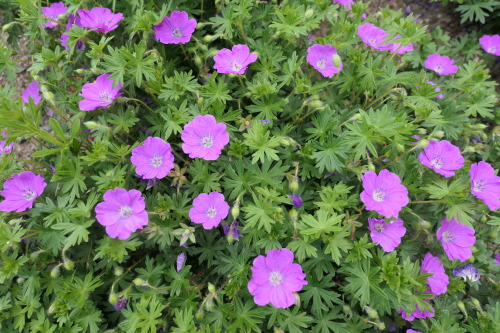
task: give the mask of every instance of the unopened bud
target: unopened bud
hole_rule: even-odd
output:
[[[118,303],[118,301],[119,299],[117,294],[113,292],[109,295],[108,301],[110,302],[108,303],[114,304]]]
[[[208,283],[208,289],[210,293],[215,293],[216,290],[214,285],[210,283]]]
[[[396,143],[396,149],[400,152],[404,152],[405,150],[405,149],[404,145],[400,144],[401,143]]]
[[[98,129],[96,128],[103,127],[97,123],[93,121],[86,121],[88,122],[84,122],[84,124],[87,128],[92,129]]]
[[[240,212],[239,203],[236,202],[232,208],[231,211],[232,216],[235,221],[239,215]]]
[[[207,299],[207,301],[205,303],[205,308],[207,311],[211,311],[213,309],[214,305],[214,303],[212,299],[210,298],[211,299]]]
[[[420,223],[420,227],[425,230],[429,230],[431,227],[432,226],[430,222],[426,220],[421,220]]]
[[[476,248],[478,247],[472,246],[470,248],[472,252],[473,253],[477,253],[479,250]]]
[[[207,35],[205,36],[201,39],[205,42],[210,42],[214,41],[217,37],[218,36],[211,35]]]
[[[382,331],[386,329],[386,326],[384,322],[380,321],[379,320],[376,324],[376,327],[380,330]]]
[[[282,329],[278,328],[277,327],[274,331],[274,333],[285,333]]]
[[[471,298],[471,302],[476,309],[480,312],[482,312],[482,308],[480,303],[476,298],[472,297]]]
[[[2,26],[2,31],[5,32],[13,25],[19,23],[15,21],[14,21],[12,22],[11,22]]]
[[[429,145],[429,141],[425,139],[423,139],[418,142],[417,147],[424,148],[428,146]]]
[[[341,60],[340,56],[337,53],[332,56],[332,60],[335,67],[339,68],[342,63]]]
[[[116,267],[114,270],[114,275],[118,277],[122,275],[124,271],[122,267]]]
[[[68,270],[73,270],[75,265],[73,261],[69,259],[65,258],[63,264],[65,269]]]
[[[54,313],[56,310],[56,306],[55,302],[50,305],[48,310],[47,311],[47,312],[49,315]]]
[[[494,239],[494,240],[498,238],[498,231],[494,230],[493,229],[490,233],[492,239]]]
[[[78,74],[82,74],[86,73],[86,70],[79,68],[81,69],[77,69],[73,71],[76,72]]]
[[[374,171],[375,173],[376,169],[373,163],[369,163],[368,165],[368,169],[371,171]]]
[[[298,214],[296,210],[292,208],[289,213],[290,216],[292,220],[296,220],[298,216]]]
[[[445,134],[444,131],[437,131],[433,133],[433,137],[440,138],[444,137]]]
[[[299,307],[301,303],[299,294],[297,293],[293,293],[294,295],[294,304],[298,307]]]
[[[483,124],[477,124],[474,126],[478,129],[483,129],[487,128],[487,125]]]
[[[464,303],[461,301],[459,300],[456,302],[457,306],[460,310],[465,316],[466,317],[468,316],[465,307]]]
[[[313,9],[310,9],[306,10],[306,11],[304,15],[304,18],[307,20],[311,18],[313,16],[314,12],[314,10]]]
[[[45,89],[41,89],[42,94],[44,99],[50,102],[54,102],[54,94],[51,92]]]
[[[279,144],[282,146],[287,147],[285,146],[290,146],[290,142],[284,138],[282,138],[281,140],[280,138]]]
[[[133,282],[136,286],[140,286],[144,284],[144,280],[140,278],[137,278],[133,280]]]
[[[195,317],[198,320],[202,320],[204,317],[204,313],[202,309],[200,309],[200,310],[196,312]]]
[[[234,236],[232,232],[228,232],[230,233],[227,235],[227,240],[229,244],[233,244],[232,243],[234,240]]]
[[[292,180],[289,184],[289,189],[294,193],[296,193],[299,189],[299,184],[297,180]]]
[[[19,285],[20,284],[24,283],[25,279],[22,277],[18,277],[16,281]]]
[[[203,63],[202,64],[202,59],[198,56],[196,55],[194,58],[194,63],[199,67],[201,67]]]
[[[480,137],[482,141],[486,141],[488,139],[488,135],[486,133],[482,133],[481,132]]]
[[[322,108],[324,107],[324,103],[322,101],[318,100],[314,100],[309,103],[310,107],[315,108]]]
[[[59,276],[60,270],[60,265],[55,266],[52,270],[51,269],[50,276],[53,278],[57,278]]]
[[[277,214],[281,214],[283,211],[282,207],[277,207],[275,210],[275,211]]]
[[[423,135],[427,134],[427,130],[424,128],[418,128],[418,133],[419,135]]]
[[[352,316],[352,312],[351,308],[347,305],[344,305],[343,308],[343,312],[347,315]]]
[[[368,306],[366,306],[365,309],[366,313],[368,314],[369,318],[373,319],[377,319],[379,318],[378,313],[376,310]]]

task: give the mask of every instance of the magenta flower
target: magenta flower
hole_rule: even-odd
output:
[[[54,3],[52,4],[48,7],[42,7],[42,11],[43,15],[44,16],[51,19],[55,21],[57,21],[58,17],[66,13],[68,9],[64,4],[63,2],[58,2],[60,3]],[[58,25],[57,23],[50,20],[47,20],[46,24],[43,26],[46,28],[53,28],[57,26]]]
[[[204,193],[199,194],[198,197],[193,200],[193,206],[189,212],[189,216],[192,222],[198,224],[202,224],[204,229],[211,229],[218,226],[220,224],[221,220],[227,217],[230,208],[225,200],[224,195],[216,191],[214,191],[208,194]]]
[[[495,264],[500,265],[500,253],[497,253],[495,256]]]
[[[23,90],[22,93],[22,100],[24,104],[29,103],[30,96],[33,100],[35,105],[39,104],[42,98],[41,99],[40,93],[39,86],[37,81],[33,80],[32,82],[28,84],[27,89]]]
[[[130,234],[148,224],[148,214],[145,208],[145,200],[140,191],[134,190],[126,191],[128,190],[116,187],[114,190],[108,190],[104,195],[104,201],[97,204],[95,209],[97,221],[106,228],[106,232],[109,237],[124,240],[130,237]]]
[[[445,96],[442,94],[437,95],[435,98],[440,99],[441,99]],[[427,82],[427,83],[434,86],[437,85],[434,82],[430,81]],[[435,92],[439,92],[442,90],[438,87],[434,89]]]
[[[406,206],[409,201],[408,196],[408,192],[405,186],[401,184],[401,180],[396,174],[392,173],[386,169],[382,169],[378,175],[371,170],[365,173],[362,179],[364,191],[360,195],[362,201],[365,205],[367,210],[373,210],[386,217],[386,218],[397,217],[402,207]]]
[[[332,3],[338,4],[348,9],[351,9],[352,5],[353,3],[354,5],[354,0],[333,0]]]
[[[94,110],[97,108],[110,106],[109,105],[119,96],[123,94],[118,91],[123,87],[120,83],[113,89],[114,80],[109,78],[112,74],[102,74],[95,79],[97,80],[93,83],[89,83],[85,84],[82,88],[82,93],[78,95],[84,97],[84,100],[79,102],[79,108],[84,111],[89,111]]]
[[[14,143],[15,142],[11,142],[11,143],[7,145],[6,140],[0,140],[0,156],[1,156],[5,154],[8,154],[13,151],[12,150]],[[4,131],[1,133],[1,137],[5,139],[7,138],[7,133],[8,132]]]
[[[371,232],[370,234],[372,242],[376,243],[382,247],[384,251],[388,252],[392,252],[401,242],[401,238],[406,234],[406,230],[401,219],[397,218],[389,223],[385,223],[384,219],[368,218],[369,225],[368,227]]]
[[[329,45],[315,44],[307,49],[307,61],[317,70],[325,77],[332,77],[343,69],[343,65],[339,58],[337,54],[337,50],[333,46]],[[338,59],[338,64],[333,64],[333,58],[336,54]]]
[[[430,289],[430,292],[436,296],[447,292],[447,285],[449,284],[449,280],[448,276],[445,272],[444,267],[437,257],[434,257],[431,253],[427,253],[423,259],[420,273],[429,273],[434,274],[430,277],[426,278]]]
[[[423,332],[413,330],[411,329],[407,329],[406,333],[421,333]]]
[[[479,42],[484,51],[488,53],[496,56],[500,56],[500,35],[496,34],[496,35],[489,36],[491,35],[486,35],[482,36],[479,40]]]
[[[391,45],[387,44],[381,45],[387,40],[385,39],[390,35],[382,29],[375,26],[371,23],[365,23],[358,26],[358,36],[360,37],[364,44],[373,49],[382,51],[392,49]]]
[[[458,276],[464,278],[464,280],[469,280],[474,282],[479,280],[480,276],[479,272],[477,268],[475,268],[473,264],[469,264],[462,267],[458,267],[454,269],[452,273],[454,277]]]
[[[404,46],[400,43],[393,43],[386,46],[388,46],[388,50],[392,53],[400,54],[400,55],[413,51],[413,44],[411,43],[407,44],[409,45]],[[391,41],[396,41],[402,36],[398,35]]]
[[[188,19],[188,13],[184,11],[176,11],[178,10],[172,12],[170,17],[166,16],[159,25],[155,25],[154,28],[157,40],[164,44],[183,44],[189,42],[192,35],[196,28],[197,23],[195,19]]]
[[[31,209],[36,198],[42,194],[47,184],[45,183],[44,178],[29,171],[26,171],[19,174],[15,174],[12,178],[8,178],[5,182],[3,191],[0,194],[6,199],[0,203],[0,211],[9,212],[21,212],[27,209]]]
[[[252,269],[252,277],[248,284],[249,293],[254,296],[254,301],[257,305],[264,306],[270,303],[277,308],[287,308],[293,305],[295,301],[294,293],[302,290],[303,286],[309,284],[305,279],[305,274],[299,264],[293,263],[294,255],[288,248],[280,249],[270,250],[265,257],[261,255],[254,259]]]
[[[65,32],[61,35],[61,44],[66,50],[70,50],[67,44],[69,39],[69,33],[73,25],[80,27],[83,27],[80,21],[80,18],[74,15],[70,14],[69,17],[68,24],[67,24]],[[78,40],[76,44],[76,47],[81,50],[85,50],[85,45],[83,41],[79,40]]]
[[[494,211],[500,208],[500,177],[495,175],[495,171],[491,165],[484,161],[472,164],[469,172],[471,181],[471,193],[477,198],[483,201],[483,203],[487,205],[490,210]]]
[[[229,141],[229,135],[226,130],[226,125],[223,123],[217,123],[215,118],[211,115],[197,115],[192,121],[185,125],[181,135],[181,138],[184,143],[182,146],[183,151],[192,158],[201,158],[207,160],[216,160],[220,155],[223,148]]]
[[[111,10],[107,8],[96,7],[89,10],[82,9],[77,11],[78,15],[80,16],[81,24],[84,27],[90,29],[96,29],[97,32],[106,33],[111,31],[117,28],[119,23],[123,18],[122,13],[114,14]]]
[[[458,67],[454,64],[454,60],[446,56],[440,56],[437,52],[428,56],[424,63],[424,67],[435,72],[439,75],[447,75],[457,73]]]
[[[472,254],[470,247],[474,245],[476,241],[475,235],[475,230],[465,225],[463,225],[457,222],[453,218],[450,220],[445,219],[441,222],[441,226],[437,231],[436,235],[438,240],[441,241],[443,248],[450,260],[457,259],[463,262],[469,258]]]
[[[427,310],[422,311],[418,306],[416,306],[414,311],[409,315],[407,315],[405,311],[401,308],[399,313],[401,314],[402,318],[408,321],[412,321],[416,318],[423,319],[430,317],[434,317],[435,313],[434,314],[434,309],[435,308],[431,307],[432,312],[426,311]]]
[[[442,175],[448,178],[456,175],[454,171],[463,167],[464,163],[464,159],[460,152],[460,149],[446,140],[442,140],[440,141],[430,141],[428,146],[424,148],[424,152],[419,154],[418,158],[422,164],[432,169],[437,173]]]
[[[215,63],[214,67],[219,73],[223,73],[244,74],[248,66],[249,65],[257,60],[257,53],[250,53],[250,50],[247,45],[242,44],[238,44],[233,46],[231,50],[224,48],[218,51],[218,54],[214,58]]]
[[[136,147],[132,150],[131,162],[136,166],[136,173],[144,179],[163,178],[174,168],[174,157],[169,143],[167,143],[162,139],[158,137],[148,137],[144,142],[144,144]]]

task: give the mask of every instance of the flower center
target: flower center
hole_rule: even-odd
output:
[[[380,223],[376,223],[374,226],[374,230],[380,233],[384,231],[385,227],[384,224]]]
[[[177,27],[172,30],[172,36],[175,38],[179,38],[183,36],[183,34],[182,30],[178,27]]]
[[[434,69],[434,70],[436,73],[440,73],[444,71],[444,69],[443,65],[439,64],[435,66]]]
[[[277,286],[281,285],[283,281],[283,275],[280,273],[276,271],[275,272],[271,272],[269,277],[269,281],[272,285]]]
[[[442,167],[443,163],[442,158],[439,156],[436,157],[432,160],[430,162],[431,165],[437,169],[440,169]]]
[[[206,213],[208,218],[209,217],[212,218],[216,216],[217,212],[216,208],[215,207],[211,207],[209,208],[208,208]]]
[[[489,46],[487,50],[488,53],[492,53],[491,54],[496,52],[496,47],[494,46]]]
[[[154,167],[160,167],[162,164],[162,159],[163,157],[157,155],[153,155],[149,160],[150,165]]]
[[[454,234],[449,231],[447,231],[442,234],[442,237],[445,242],[453,242],[455,239]]]
[[[119,216],[121,219],[125,219],[132,215],[132,208],[128,206],[122,206],[119,211]]]
[[[240,63],[235,60],[232,62],[231,63],[231,67],[232,71],[239,72],[241,70],[242,66]]]
[[[326,67],[326,59],[324,58],[320,58],[322,59],[318,60],[316,64],[318,68],[323,69]]]
[[[24,200],[29,201],[33,201],[36,196],[36,192],[35,192],[29,188],[28,188],[24,190],[22,196]]]
[[[372,195],[373,199],[378,202],[382,202],[383,201],[387,198],[387,194],[386,190],[380,188],[376,190],[375,190]]]
[[[202,146],[206,148],[210,148],[213,144],[213,139],[210,135],[206,135],[202,137],[201,142]]]
[[[106,103],[110,103],[112,100],[111,94],[109,92],[105,91],[101,91],[98,96],[100,102]]]
[[[375,38],[369,38],[368,41],[369,45],[372,46],[376,46],[377,44],[377,39]]]
[[[481,180],[474,181],[473,184],[473,191],[478,192],[482,192],[487,188],[487,184],[484,180],[480,179]]]

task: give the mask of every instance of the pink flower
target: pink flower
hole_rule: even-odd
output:
[[[250,53],[250,50],[247,45],[241,44],[237,44],[232,47],[232,51],[226,48],[219,50],[217,55],[214,58],[215,63],[214,67],[219,73],[223,73],[244,74],[248,66],[249,65],[257,60],[257,53]]]
[[[432,169],[437,173],[442,175],[448,178],[456,175],[454,171],[463,167],[464,163],[464,159],[460,152],[460,149],[446,140],[442,140],[440,141],[430,141],[428,146],[424,148],[424,152],[420,153],[418,157],[419,161],[424,165]]]
[[[111,10],[107,8],[96,7],[89,10],[82,9],[77,11],[78,15],[80,16],[81,24],[84,27],[90,29],[96,29],[97,32],[106,33],[111,31],[117,28],[119,23],[123,18],[123,13],[114,14]]]
[[[174,168],[174,157],[169,143],[167,143],[162,139],[158,137],[149,137],[145,140],[144,144],[136,147],[132,151],[131,161],[136,167],[136,173],[144,179],[163,178]]]
[[[388,50],[392,53],[401,54],[399,55],[404,54],[408,52],[413,51],[413,44],[411,43],[406,46],[404,46],[400,43],[393,43],[386,46],[388,46]],[[398,35],[391,41],[396,41],[402,36]]]
[[[0,194],[6,199],[0,203],[0,211],[9,212],[21,212],[27,209],[31,209],[36,198],[42,194],[47,184],[45,183],[44,178],[29,171],[26,171],[19,174],[15,174],[12,178],[7,179],[4,184],[4,190]]]
[[[192,222],[198,224],[202,224],[204,229],[211,229],[218,226],[220,224],[221,220],[227,217],[230,208],[225,200],[224,195],[216,191],[214,191],[208,194],[204,193],[199,194],[198,197],[193,200],[193,206],[189,212],[189,216]]]
[[[476,241],[475,235],[475,230],[465,225],[458,223],[453,218],[450,220],[445,219],[441,222],[441,226],[437,231],[436,237],[442,244],[444,250],[450,260],[457,259],[463,262],[469,258],[472,254],[470,247],[474,245]]]
[[[223,123],[217,123],[215,118],[211,115],[197,115],[192,121],[185,125],[181,135],[181,138],[184,143],[182,146],[183,151],[192,158],[202,158],[206,160],[216,160],[220,155],[223,148],[229,141],[229,135],[226,130],[226,125]]]
[[[495,256],[495,264],[500,265],[500,253],[497,253]]]
[[[341,61],[337,54],[337,50],[330,45],[315,44],[307,49],[307,61],[317,70],[325,77],[332,77],[336,74],[342,70],[343,66]],[[333,64],[333,58],[336,54],[338,60],[338,64]]]
[[[443,94],[440,94],[438,95],[434,98],[441,99],[444,97]],[[434,86],[437,85],[434,82],[430,81],[427,82],[427,83]],[[434,89],[435,92],[439,92],[442,90],[438,87]]]
[[[405,332],[408,333],[423,333],[418,331],[417,331],[410,329],[409,329]]]
[[[196,28],[197,23],[195,19],[188,19],[188,13],[184,11],[176,11],[178,10],[172,12],[170,17],[166,16],[159,25],[155,25],[154,28],[157,40],[165,44],[183,44],[189,42],[192,35]]]
[[[97,108],[109,106],[116,98],[122,94],[118,91],[123,87],[120,83],[113,89],[114,80],[110,79],[111,74],[102,74],[95,79],[97,80],[93,83],[89,83],[85,84],[82,88],[82,93],[78,95],[84,97],[84,100],[79,102],[79,108],[84,111],[89,111],[97,109]]]
[[[406,234],[406,230],[401,219],[397,218],[389,223],[385,223],[384,219],[368,218],[369,225],[368,227],[371,232],[370,234],[372,241],[376,243],[382,247],[384,251],[388,252],[392,252],[401,242],[401,238]]]
[[[69,17],[68,24],[67,24],[65,32],[61,35],[61,45],[65,47],[66,50],[70,50],[67,44],[69,39],[69,33],[73,25],[80,27],[82,27],[82,25],[80,21],[80,18],[74,15],[70,14]],[[76,47],[81,50],[85,49],[85,45],[83,41],[79,40],[78,40],[76,44]]]
[[[265,257],[261,255],[254,259],[252,269],[252,277],[248,284],[249,293],[254,296],[254,302],[260,306],[264,306],[270,303],[277,308],[287,308],[293,305],[295,301],[294,293],[302,290],[303,286],[308,284],[304,274],[300,265],[293,263],[294,255],[289,249],[285,248],[281,250],[277,249],[269,251]]]
[[[458,67],[454,64],[454,60],[446,56],[440,56],[437,52],[428,56],[424,63],[424,67],[435,72],[439,75],[447,75],[457,73]]]
[[[483,201],[483,203],[487,205],[490,210],[494,211],[500,208],[500,177],[495,175],[495,171],[491,165],[484,161],[472,164],[469,172],[471,181],[471,193],[477,198]]]
[[[148,224],[148,214],[145,208],[145,201],[140,191],[134,190],[126,191],[128,190],[116,187],[114,190],[108,190],[104,195],[104,201],[97,204],[95,209],[97,221],[106,228],[106,232],[110,238],[117,238],[123,240],[129,238],[131,233],[139,229]]]
[[[14,143],[15,142],[11,142],[11,143],[7,145],[6,142],[6,140],[0,140],[0,156],[4,155],[5,154],[9,154],[12,150]],[[7,133],[8,132],[4,131],[1,133],[1,137],[5,139],[7,138]]]
[[[372,171],[369,171],[365,173],[362,179],[364,191],[361,194],[361,200],[365,205],[367,210],[373,210],[386,217],[386,218],[397,217],[402,207],[406,206],[409,202],[407,188],[401,184],[400,177],[386,169],[380,171],[379,175]]]
[[[348,9],[351,9],[352,5],[353,3],[354,5],[354,0],[333,0],[332,3],[338,4]]]
[[[423,319],[430,317],[434,317],[435,313],[434,314],[434,309],[435,308],[431,307],[432,312],[426,311],[427,310],[422,311],[418,306],[416,306],[414,311],[409,315],[407,315],[405,311],[401,308],[399,313],[401,314],[402,318],[408,321],[412,321],[416,318]]]
[[[29,82],[27,89],[23,90],[22,93],[22,100],[24,104],[29,103],[30,96],[33,100],[35,105],[39,104],[42,98],[41,99],[40,93],[39,86],[37,81],[33,80],[30,84]]]
[[[449,282],[449,277],[445,272],[444,267],[437,257],[434,257],[431,253],[427,253],[424,258],[422,262],[421,273],[429,273],[434,274],[430,277],[426,278],[430,289],[430,292],[436,296],[441,294],[446,293]]]
[[[489,36],[491,35],[486,35],[482,36],[479,40],[479,42],[484,51],[488,53],[496,56],[500,56],[500,35],[496,34],[496,35]]]
[[[365,45],[369,46],[370,48],[382,51],[388,50],[392,48],[392,46],[387,44],[382,45],[386,40],[386,38],[390,35],[382,29],[375,26],[371,23],[365,23],[358,26],[358,35],[361,39]]]
[[[52,4],[48,7],[42,7],[42,10],[43,16],[47,17],[55,21],[57,21],[58,17],[66,13],[68,9],[64,4],[63,2],[58,2],[60,3],[54,3]],[[53,28],[57,26],[58,24],[50,20],[47,20],[46,24],[43,26],[46,28]]]

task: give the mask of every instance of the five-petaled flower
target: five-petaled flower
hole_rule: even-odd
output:
[[[183,151],[192,158],[201,158],[207,160],[216,160],[220,155],[224,147],[229,141],[229,136],[224,123],[217,123],[215,118],[211,115],[197,115],[192,121],[185,125],[181,135],[181,138],[184,143],[182,146]]]
[[[446,293],[449,282],[449,278],[445,271],[444,267],[437,257],[434,257],[431,253],[427,253],[423,259],[421,269],[421,273],[429,273],[434,274],[430,277],[426,278],[426,280],[429,286],[429,291],[436,296],[441,294]]]
[[[483,201],[483,203],[487,205],[490,210],[494,211],[500,208],[500,177],[495,175],[495,171],[491,165],[484,161],[472,164],[469,172],[471,184],[471,192],[474,196]]]
[[[378,244],[382,247],[384,251],[388,252],[392,252],[401,242],[401,238],[406,234],[406,230],[401,219],[397,218],[387,223],[383,219],[369,218],[368,219],[370,234],[372,241]]]
[[[332,77],[343,69],[343,65],[338,55],[336,50],[333,46],[329,45],[315,44],[308,48],[307,53],[307,61],[317,70],[325,77]],[[334,56],[338,60],[334,61]]]
[[[392,45],[388,44],[383,44],[386,40],[389,35],[387,32],[380,28],[375,26],[371,23],[365,23],[358,26],[358,30],[357,33],[359,37],[360,37],[364,44],[373,49],[383,51],[387,50],[392,49]]]
[[[15,174],[12,178],[7,179],[4,184],[4,189],[0,194],[6,199],[0,203],[0,211],[9,212],[21,212],[27,209],[31,209],[36,198],[42,194],[47,184],[45,183],[44,178],[29,171],[26,171],[19,174]]]
[[[29,103],[29,98],[32,98],[35,105],[38,105],[42,99],[40,95],[39,85],[37,81],[33,80],[32,82],[28,84],[27,89],[26,89],[22,91],[22,100],[24,104]]]
[[[486,35],[482,36],[479,40],[479,42],[484,51],[488,53],[496,56],[500,56],[500,35],[496,34],[497,35]]]
[[[118,23],[123,19],[123,14],[121,13],[114,14],[111,10],[107,8],[96,7],[89,10],[81,9],[77,11],[77,12],[80,17],[80,22],[83,27],[90,29],[96,29],[97,32],[104,33],[110,32],[118,27]]]
[[[63,2],[57,2],[59,3],[54,3],[52,4],[48,7],[42,7],[42,12],[45,17],[49,18],[44,26],[46,28],[53,28],[57,26],[58,24],[53,21],[57,21],[59,16],[64,14],[67,12],[68,8],[65,6]]]
[[[416,318],[420,319],[424,319],[430,317],[434,317],[435,313],[434,314],[434,309],[431,305],[430,310],[432,311],[423,310],[416,306],[414,311],[408,315],[406,313],[403,309],[400,309],[399,313],[401,314],[402,318],[408,321],[412,321]]]
[[[230,208],[225,200],[224,195],[216,191],[214,191],[208,194],[204,193],[199,194],[193,201],[193,206],[189,212],[189,216],[192,222],[198,224],[202,224],[204,229],[211,229],[218,226],[220,224],[221,220],[227,217]]]
[[[475,235],[475,230],[465,225],[463,225],[457,222],[453,218],[449,220],[445,219],[441,222],[441,226],[437,231],[437,238],[442,244],[444,250],[450,260],[457,259],[463,262],[469,258],[472,254],[470,247],[474,245],[476,241]]]
[[[155,178],[160,179],[165,177],[174,167],[174,158],[170,144],[158,137],[148,137],[144,142],[144,144],[136,147],[132,150],[131,162],[136,166],[136,173],[144,179],[151,179]]]
[[[218,51],[217,55],[214,58],[215,63],[214,67],[219,73],[223,73],[244,74],[246,70],[249,65],[257,60],[257,53],[250,53],[250,50],[248,46],[243,44],[238,44],[233,46],[231,50],[224,48]]]
[[[166,16],[159,25],[155,25],[154,28],[156,39],[157,40],[164,44],[183,44],[189,42],[194,31],[195,31],[197,23],[195,19],[189,19],[187,12],[183,11],[178,11],[176,10],[171,13],[170,17]]]
[[[93,83],[89,83],[85,84],[82,88],[82,93],[78,95],[84,97],[84,100],[79,102],[79,108],[84,111],[89,111],[94,110],[98,108],[105,107],[109,106],[116,98],[122,94],[118,91],[122,88],[122,85],[120,84],[113,88],[114,80],[109,78],[112,74],[102,74],[95,79],[97,80]]]
[[[419,154],[418,158],[422,164],[432,169],[437,173],[449,178],[455,175],[455,171],[463,167],[464,163],[464,159],[460,152],[460,148],[445,140],[439,141],[429,141],[429,145],[423,149],[425,151]]]
[[[454,65],[454,60],[446,56],[442,56],[436,53],[435,53],[428,56],[424,63],[424,67],[435,72],[439,75],[447,75],[456,73],[458,69],[458,66]]]

